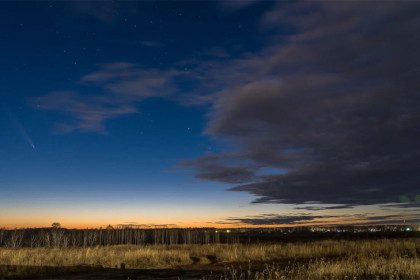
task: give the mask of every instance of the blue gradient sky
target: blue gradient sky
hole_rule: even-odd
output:
[[[180,226],[247,226],[280,224],[270,220],[273,216],[298,217],[289,224],[296,224],[301,216],[315,216],[311,221],[387,221],[398,223],[405,219],[418,223],[419,195],[408,181],[401,192],[375,196],[360,200],[357,192],[351,193],[357,200],[336,202],[322,199],[279,197],[283,191],[268,191],[269,185],[241,189],[240,185],[272,181],[304,168],[293,161],[272,160],[249,147],[271,145],[264,138],[283,143],[274,132],[282,129],[258,124],[256,129],[248,130],[256,122],[248,123],[254,110],[235,108],[248,103],[235,98],[245,92],[261,96],[260,91],[277,90],[278,82],[289,84],[287,77],[296,69],[305,68],[290,52],[291,62],[283,55],[278,56],[282,64],[265,69],[274,60],[276,49],[286,49],[306,31],[292,16],[313,22],[312,13],[325,9],[332,18],[339,12],[356,10],[364,7],[346,7],[330,11],[326,7],[290,7],[288,3],[249,1],[222,2],[216,1],[160,2],[4,2],[0,3],[0,128],[0,227],[48,226],[56,220],[69,227],[103,226],[110,223],[173,224]],[[296,143],[273,148],[292,156],[304,154],[314,147]],[[342,209],[295,209],[303,204],[320,206],[343,205]],[[308,57],[308,73],[318,73],[319,65]],[[377,10],[378,19],[391,18],[393,13]],[[383,205],[405,202],[404,207],[387,208]],[[373,68],[372,72],[379,81],[387,78]],[[267,122],[288,117],[271,114]],[[286,97],[279,105],[295,106]],[[264,107],[255,107],[255,114],[265,111]],[[403,9],[400,13],[409,18],[413,15]],[[299,96],[299,82],[286,88],[296,88]],[[408,145],[407,152],[417,151],[416,147]],[[335,83],[334,89],[348,101]],[[258,198],[265,198],[262,202],[250,203]],[[341,87],[350,81],[341,79]],[[372,189],[360,182],[360,188]],[[366,80],[355,83],[363,87]],[[304,54],[311,53],[311,44]],[[359,158],[355,164],[367,161]],[[278,190],[286,179],[282,177]],[[314,189],[322,186],[314,182]],[[246,128],[236,129],[239,124]],[[240,189],[226,190],[236,186]]]

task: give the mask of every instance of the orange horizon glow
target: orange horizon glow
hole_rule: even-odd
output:
[[[331,211],[318,212],[322,217],[290,224],[276,224],[256,225],[244,223],[241,219],[263,219],[265,213],[276,213],[280,216],[298,216],[303,214],[296,211],[292,206],[260,205],[249,207],[231,207],[226,210],[212,205],[204,205],[196,206],[192,212],[190,207],[177,205],[160,207],[147,205],[112,207],[76,206],[56,207],[48,209],[45,205],[38,207],[32,205],[24,208],[7,209],[6,213],[0,206],[0,227],[11,229],[20,228],[49,228],[55,222],[59,222],[63,228],[72,229],[105,228],[109,225],[115,226],[122,225],[131,225],[142,228],[153,228],[158,227],[177,228],[266,228],[312,226],[347,225],[367,225],[369,221],[355,215],[363,213],[375,213],[375,215],[388,215],[390,213],[376,207],[362,207],[355,209],[346,209],[334,210],[334,217],[331,216]],[[389,220],[389,224],[403,224],[403,219],[396,219]],[[372,226],[373,222],[380,224],[385,220],[375,220],[368,224]],[[416,215],[400,215],[408,220]],[[309,211],[306,215],[316,215]]]
[[[261,225],[239,224],[220,224],[198,223],[186,223],[175,225],[171,225],[165,226],[162,224],[153,224],[146,226],[142,225],[128,224],[114,224],[110,223],[106,224],[61,224],[60,222],[62,228],[69,229],[103,229],[110,225],[116,228],[120,226],[131,226],[134,228],[146,229],[163,228],[204,228],[227,229],[254,228],[273,228],[296,227],[313,227],[336,226],[374,226],[375,224],[365,224],[359,220],[352,221],[346,221],[345,223],[341,223],[338,221],[327,221],[320,223],[312,223],[290,224]],[[0,224],[0,228],[11,230],[16,229],[43,228],[50,228],[52,223],[43,223],[41,224],[32,224],[24,225],[20,224],[10,225],[3,227]],[[390,222],[389,225],[402,225],[405,223]],[[378,225],[384,225],[382,224],[376,224]]]

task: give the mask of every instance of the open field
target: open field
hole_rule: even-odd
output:
[[[302,243],[268,244],[231,244],[185,245],[101,246],[84,248],[80,247],[72,248],[0,248],[0,274],[2,278],[10,278],[22,276],[31,277],[49,273],[45,267],[66,268],[68,273],[74,270],[79,272],[97,270],[112,274],[117,269],[121,273],[121,266],[125,267],[125,271],[134,275],[129,279],[142,278],[133,270],[160,269],[180,271],[190,271],[203,270],[209,273],[202,273],[203,277],[213,272],[213,278],[236,279],[420,279],[420,238],[411,238],[409,239],[390,239],[347,241],[334,241],[330,240]]]

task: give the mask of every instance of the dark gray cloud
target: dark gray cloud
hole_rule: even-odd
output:
[[[266,214],[254,216],[240,217],[229,217],[218,223],[225,224],[235,224],[258,225],[288,225],[311,224],[334,224],[338,225],[353,224],[367,225],[384,224],[401,224],[405,223],[410,224],[420,222],[420,214],[404,215],[400,214],[388,215],[360,214],[344,215],[315,215],[300,213],[302,214],[289,214],[285,215],[271,214]]]
[[[414,202],[404,203],[394,203],[383,205],[381,205],[381,208],[386,209],[405,209],[408,211],[414,209],[420,209],[420,202],[418,201]]]
[[[63,133],[76,130],[100,132],[105,131],[104,121],[136,112],[136,104],[146,98],[158,97],[171,99],[186,105],[212,104],[206,134],[226,140],[237,149],[226,154],[205,156],[194,161],[183,162],[184,166],[196,168],[196,178],[234,184],[230,191],[245,191],[257,196],[253,203],[330,204],[333,209],[363,205],[418,202],[420,179],[416,172],[420,164],[420,101],[418,77],[420,73],[420,35],[418,31],[420,4],[413,2],[386,2],[364,3],[348,1],[343,3],[303,2],[280,2],[260,19],[260,26],[273,34],[270,45],[258,51],[231,58],[214,48],[209,60],[183,60],[169,69],[148,69],[132,63],[113,63],[102,65],[99,70],[83,77],[80,82],[105,92],[101,95],[83,98],[77,93],[66,94],[64,98],[54,93],[42,97],[33,103],[43,109],[60,111],[72,116],[73,122],[60,123]],[[181,94],[179,83],[188,83],[192,90]],[[294,33],[287,36],[276,29],[288,26]],[[278,173],[260,174],[266,168],[283,171]],[[217,53],[219,59],[210,58]],[[231,3],[240,6],[244,3]],[[256,1],[245,1],[250,4]]]
[[[318,215],[319,216],[308,215],[284,215],[268,214],[263,215],[246,217],[240,218],[242,217],[232,217],[225,219],[224,223],[229,224],[236,224],[259,225],[279,225],[290,224],[309,223],[316,219],[329,218],[333,217],[334,218],[338,216]]]
[[[329,210],[342,209],[346,209],[353,208],[353,206],[349,205],[338,205],[336,206],[308,206],[296,207],[293,209],[300,210],[305,210],[316,211]]]
[[[196,175],[197,178],[213,181],[217,181],[227,183],[238,184],[256,180],[257,176],[255,175],[255,171],[260,167],[243,164],[241,166],[239,161],[232,156],[216,155],[210,155],[194,160],[185,160],[181,162],[181,166],[186,167],[196,167],[198,164],[203,171]]]
[[[420,72],[420,34],[417,30],[420,25],[420,4],[412,2],[398,3],[390,2],[360,3],[356,2],[334,3],[316,3],[298,4],[282,3],[263,17],[261,24],[273,30],[282,23],[295,27],[297,33],[278,44],[274,44],[258,53],[249,54],[240,59],[231,60],[227,63],[212,64],[212,68],[201,65],[198,70],[205,69],[210,84],[214,81],[223,88],[217,92],[206,133],[215,136],[222,137],[239,147],[235,155],[225,155],[243,159],[241,164],[215,164],[212,158],[204,157],[189,165],[196,168],[198,178],[228,183],[241,183],[228,190],[248,192],[258,197],[253,203],[289,203],[293,204],[312,203],[341,205],[345,207],[389,203],[399,203],[402,196],[412,203],[419,194],[420,178],[417,171],[420,164],[420,101],[418,77]],[[258,170],[263,167],[283,169],[288,172],[268,175],[258,175]]]

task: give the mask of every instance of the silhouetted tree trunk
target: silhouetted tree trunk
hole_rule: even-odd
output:
[[[24,230],[15,230],[10,232],[9,237],[6,241],[6,246],[12,248],[19,248],[22,244],[22,243],[24,236]]]

